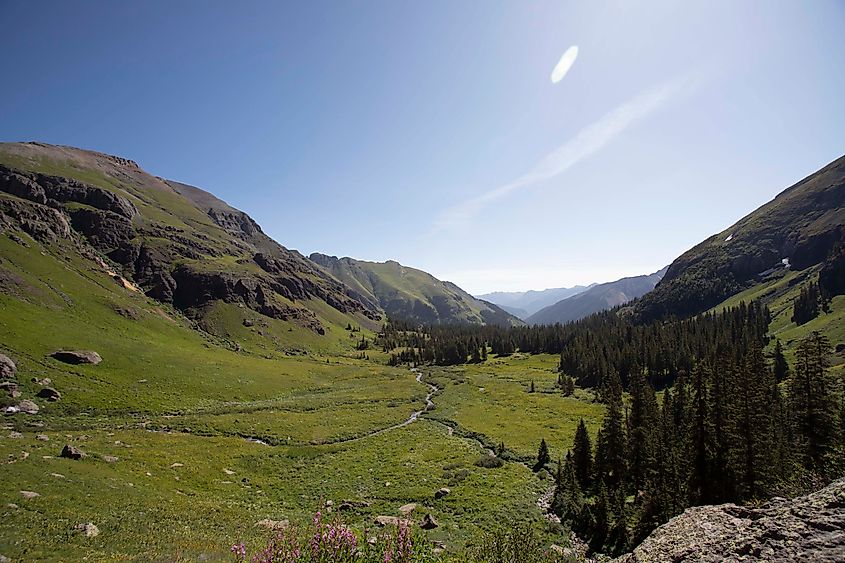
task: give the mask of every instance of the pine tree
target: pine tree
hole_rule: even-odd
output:
[[[597,441],[596,450],[596,478],[605,483],[609,490],[614,491],[623,483],[626,471],[626,440],[624,431],[621,393],[621,385],[617,385],[620,389],[618,395],[612,390],[617,387],[611,380],[608,396],[609,403]],[[619,380],[618,376],[612,379]]]
[[[608,491],[604,482],[600,482],[595,502],[592,507],[591,511],[592,515],[592,528],[589,534],[589,546],[591,551],[596,552],[602,552],[610,530],[610,521]]]
[[[542,469],[549,464],[551,460],[548,448],[546,442],[542,438],[538,450],[537,461],[534,467],[534,471],[537,472]]]
[[[640,369],[635,368],[633,372],[630,390],[631,396],[631,414],[629,423],[630,427],[628,434],[629,456],[629,468],[630,483],[635,494],[644,488],[647,479],[653,478],[656,471],[657,457],[657,447],[655,431],[657,430],[658,409],[654,391]]]
[[[824,475],[830,467],[838,438],[836,431],[838,424],[838,402],[836,392],[836,381],[828,372],[829,363],[827,358],[830,348],[828,339],[818,332],[814,332],[801,341],[796,351],[796,360],[793,372],[787,383],[790,407],[799,449],[805,458],[807,465]]]
[[[789,365],[783,353],[782,346],[780,340],[776,340],[773,356],[773,370],[776,380],[779,382],[785,381],[789,374]]]
[[[580,420],[574,437],[572,454],[575,474],[580,488],[584,491],[588,490],[592,483],[592,474],[593,470],[592,461],[592,447],[589,435],[583,418]]]
[[[691,460],[689,484],[689,496],[691,505],[706,504],[713,499],[711,471],[714,446],[713,439],[712,419],[709,412],[710,402],[708,391],[708,385],[711,372],[709,367],[700,361],[695,367],[692,373],[691,384],[691,405],[692,409],[690,425],[689,446],[689,459]]]

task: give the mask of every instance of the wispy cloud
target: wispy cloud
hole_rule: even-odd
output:
[[[557,148],[543,158],[528,172],[512,181],[443,211],[436,220],[434,227],[436,231],[454,228],[466,225],[482,208],[494,202],[537,183],[550,179],[563,173],[581,161],[593,155],[611,142],[627,128],[651,114],[678,93],[690,87],[696,78],[691,75],[685,75],[654,87],[625,102],[579,132],[567,142]]]
[[[573,45],[566,50],[553,70],[550,77],[552,83],[556,84],[564,78],[574,63],[578,55],[579,49],[577,45]]]

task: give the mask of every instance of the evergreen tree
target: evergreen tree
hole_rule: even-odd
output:
[[[773,356],[773,370],[776,380],[779,382],[785,381],[789,374],[789,365],[783,353],[782,346],[780,340],[776,340]]]
[[[589,546],[591,551],[596,552],[603,552],[610,530],[610,521],[608,491],[604,482],[600,482],[598,488],[598,492],[594,503],[591,510],[592,516],[592,528],[589,534]]]
[[[839,424],[836,380],[828,372],[828,354],[831,347],[827,338],[817,332],[813,333],[801,341],[796,351],[796,360],[793,372],[787,384],[791,414],[794,422],[798,448],[805,458],[805,464],[824,475],[830,468],[837,441],[836,430]]]
[[[623,423],[621,391],[617,394],[612,391],[618,386],[611,381],[609,387],[609,402],[602,426],[598,436],[596,448],[596,478],[603,482],[613,492],[622,485],[626,470],[626,440]],[[612,379],[618,381],[618,376]]]
[[[572,453],[575,474],[580,488],[584,491],[588,490],[592,483],[592,474],[593,470],[592,461],[592,447],[589,435],[583,418],[581,418],[575,434]]]
[[[543,468],[550,463],[551,459],[547,445],[544,439],[541,439],[538,451],[537,460],[534,467],[534,471],[536,472]]]
[[[628,471],[631,485],[635,494],[643,489],[647,479],[652,479],[656,471],[657,457],[657,447],[655,431],[657,430],[658,409],[654,391],[646,379],[641,370],[634,368],[630,389],[631,397],[631,414],[629,423],[630,429],[628,433],[629,457]]]
[[[708,386],[711,370],[705,363],[699,362],[692,372],[691,385],[691,405],[692,409],[690,425],[689,444],[690,473],[689,482],[689,498],[691,504],[705,504],[713,500],[711,471],[714,446],[713,439],[712,419],[710,415],[710,400],[708,392]]]

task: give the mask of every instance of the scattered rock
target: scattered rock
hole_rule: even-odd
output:
[[[325,506],[327,507],[331,507],[334,505],[333,501],[329,499],[325,501]]]
[[[83,532],[86,537],[95,537],[100,534],[100,532],[96,525],[90,522],[87,523],[79,524],[74,528],[77,530]]]
[[[31,377],[31,382],[35,383],[42,386],[46,386],[51,384],[52,382],[50,378],[43,378],[41,379],[33,377],[32,379]]]
[[[36,492],[23,490],[21,491],[20,492],[21,496],[26,499],[33,499],[40,496],[40,494]]]
[[[66,444],[61,452],[60,457],[65,458],[76,460],[80,460],[86,456],[84,452],[72,445]]]
[[[427,530],[434,529],[438,527],[438,523],[432,516],[432,515],[427,513],[423,518],[420,524],[420,528]]]
[[[57,401],[61,399],[61,395],[58,391],[51,387],[44,387],[37,393],[37,397],[51,401]]]
[[[171,464],[170,468],[177,468],[184,467],[184,464],[177,462],[172,464]]]
[[[10,561],[11,560],[7,557],[3,555],[0,555],[0,563],[9,563]]]
[[[23,438],[23,434],[21,432],[13,431],[9,433],[9,438],[14,439],[21,439]]]
[[[841,343],[837,343],[835,347],[835,351],[836,353],[840,353],[845,352],[845,343],[839,342]]]
[[[53,353],[51,357],[65,363],[76,365],[83,364],[89,364],[96,365],[98,364],[103,360],[97,352],[80,350],[74,351],[61,350]]]
[[[732,504],[693,507],[656,529],[634,551],[615,560],[620,563],[633,563],[649,561],[706,562],[752,560],[783,561],[845,561],[845,479],[840,479],[821,490],[789,501],[773,500],[759,508],[743,507]]]
[[[24,399],[17,405],[17,409],[21,412],[28,414],[36,414],[39,412],[39,408],[37,404],[30,400]]]
[[[409,503],[402,506],[398,509],[399,513],[406,517],[410,515],[417,507],[417,503]]]
[[[354,507],[351,503],[347,502],[342,502],[338,507],[339,512],[340,511],[350,511],[354,509]]]
[[[47,435],[43,434],[38,434],[36,437],[37,440],[42,441],[49,441],[49,437]]]
[[[56,473],[54,473],[49,474],[53,477],[63,479],[66,477],[62,474]]]
[[[119,459],[118,457],[110,455],[102,455],[101,458],[108,463],[115,463],[120,460]]]
[[[19,507],[17,504],[13,503],[9,503],[5,506],[10,509],[18,509]]]
[[[234,471],[227,469],[224,468],[223,471],[226,475],[234,475],[235,473]]]
[[[434,493],[434,498],[439,500],[440,499],[450,494],[451,492],[452,491],[448,488],[444,487],[439,489]]]
[[[570,559],[575,560],[577,554],[575,550],[570,547],[563,547],[559,545],[555,544],[550,544],[550,551],[557,555],[561,557]]]
[[[17,371],[16,364],[6,355],[0,352],[0,378],[5,379],[14,379]]]
[[[254,321],[251,319],[244,319],[243,322],[243,326],[248,327],[253,327],[254,325]]]
[[[375,524],[381,527],[390,526],[398,526],[401,524],[407,526],[413,525],[410,520],[397,517],[391,516],[380,515],[375,518]]]
[[[11,398],[16,398],[20,396],[20,392],[16,383],[9,381],[5,381],[0,384],[0,392],[6,392]]]
[[[270,519],[263,519],[255,523],[255,527],[262,527],[272,531],[279,531],[287,529],[289,526],[289,522],[287,519],[278,521]]]

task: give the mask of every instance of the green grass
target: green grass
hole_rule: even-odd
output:
[[[592,397],[587,391],[578,390],[575,397],[564,397],[556,386],[558,357],[550,355],[535,355],[516,354],[506,358],[492,358],[484,363],[433,370],[432,382],[444,388],[445,392],[436,399],[437,409],[431,413],[431,417],[455,422],[464,429],[484,435],[493,443],[504,442],[507,448],[523,458],[536,455],[540,439],[544,438],[548,443],[553,459],[564,455],[571,447],[578,421],[582,418],[593,435],[600,425],[604,412],[603,405],[591,401]],[[535,393],[528,393],[532,380],[535,386]]]
[[[328,330],[325,336],[221,302],[204,311],[205,332],[174,310],[120,286],[96,266],[62,243],[46,248],[24,235],[28,249],[0,234],[0,309],[0,343],[18,365],[22,398],[35,399],[41,413],[4,417],[0,440],[0,474],[0,554],[16,560],[187,560],[227,558],[230,543],[242,540],[256,547],[267,535],[253,524],[264,518],[306,520],[324,500],[367,500],[369,504],[343,516],[358,530],[369,529],[376,514],[396,515],[398,507],[412,501],[421,504],[417,518],[430,511],[442,526],[429,534],[455,551],[480,532],[506,521],[530,520],[546,532],[548,541],[566,542],[543,527],[536,500],[549,485],[518,462],[487,470],[474,464],[484,453],[478,442],[461,436],[472,431],[503,440],[522,454],[532,451],[542,436],[555,445],[569,441],[580,413],[600,416],[599,406],[546,393],[526,394],[519,388],[533,377],[541,390],[553,383],[554,357],[524,357],[464,368],[466,379],[484,383],[497,397],[486,415],[459,384],[445,386],[432,417],[467,407],[466,411],[450,418],[460,426],[452,435],[445,424],[427,419],[375,435],[423,408],[427,388],[409,370],[355,358],[354,344],[361,334],[344,330],[350,318],[320,302],[311,304]],[[99,366],[70,366],[47,357],[58,348],[95,349],[104,359]],[[63,399],[53,404],[34,397],[39,387],[29,379],[49,377]],[[514,410],[531,423],[511,435],[495,414]],[[64,443],[76,444],[90,455],[82,461],[58,458]],[[84,538],[73,526],[90,521],[102,531],[96,538]],[[440,501],[433,500],[433,491],[448,484],[454,492]],[[243,439],[257,436],[278,446],[265,446]],[[40,493],[36,499],[21,498],[22,489]],[[40,432],[50,437],[49,443],[35,439]],[[116,463],[105,462],[103,455],[119,457]],[[436,378],[458,375],[444,370]],[[381,363],[384,354],[369,351]]]

